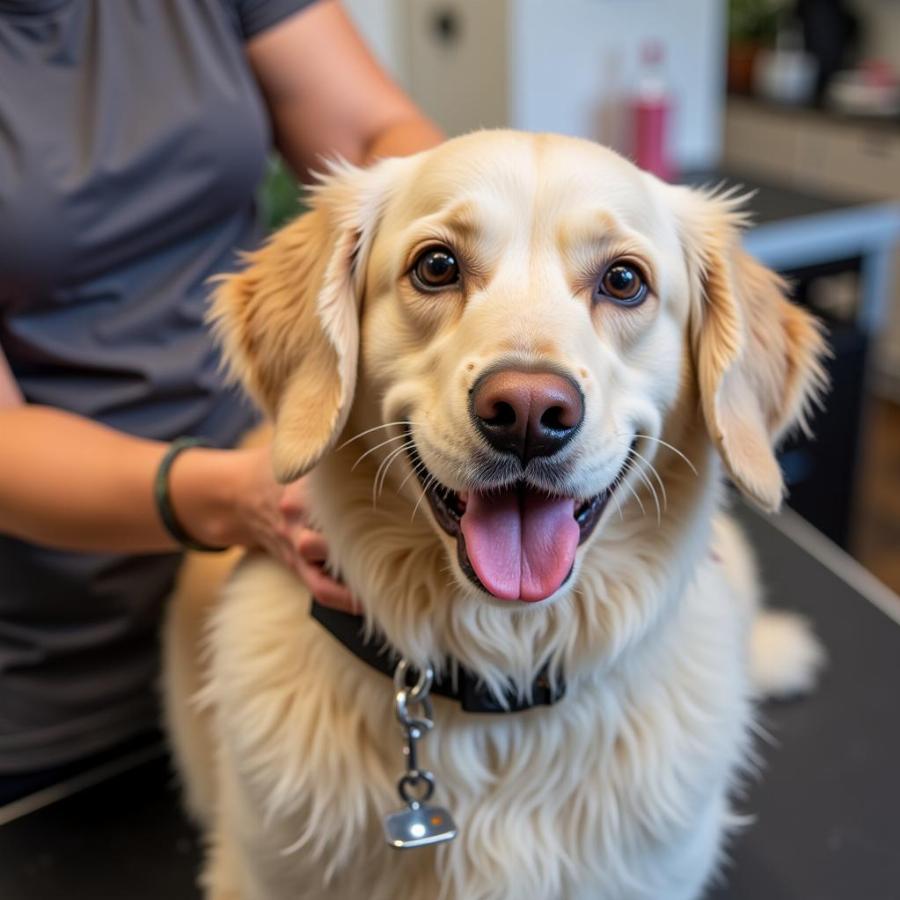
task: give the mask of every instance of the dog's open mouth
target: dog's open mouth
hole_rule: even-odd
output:
[[[474,490],[458,493],[441,484],[426,468],[411,441],[407,452],[437,522],[448,535],[456,539],[458,559],[461,569],[476,586],[498,599],[531,602],[544,600],[558,591],[571,575],[578,546],[593,532],[621,476],[601,493],[581,502],[571,497],[549,495],[523,481],[506,487],[481,492]]]

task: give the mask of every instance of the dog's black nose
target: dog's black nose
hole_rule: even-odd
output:
[[[581,391],[571,378],[554,372],[505,369],[486,373],[477,380],[470,393],[470,411],[476,427],[494,448],[502,452],[514,454],[526,464],[532,457],[553,455],[571,439],[583,420],[584,406]]]

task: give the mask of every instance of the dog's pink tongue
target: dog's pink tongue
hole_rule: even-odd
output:
[[[513,488],[499,493],[481,494],[469,492],[461,522],[468,556],[474,570],[487,590],[500,599],[538,601],[550,596],[560,587],[572,567],[579,539],[579,529],[574,517],[574,498],[548,498],[529,490],[521,492]]]

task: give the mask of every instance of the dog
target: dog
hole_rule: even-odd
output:
[[[281,230],[216,292],[213,315],[230,367],[271,418],[274,470],[284,483],[308,473],[316,524],[328,538],[333,565],[362,603],[361,641],[389,649],[421,682],[394,684],[312,617],[306,588],[274,559],[250,552],[238,563],[218,596],[213,572],[187,579],[172,607],[166,638],[168,721],[190,808],[206,830],[209,846],[202,882],[210,899],[686,900],[699,897],[720,866],[734,817],[728,796],[748,767],[754,696],[808,691],[824,656],[804,622],[787,614],[760,613],[753,559],[726,511],[725,475],[759,508],[775,510],[784,488],[773,446],[790,427],[803,423],[824,386],[822,331],[807,313],[787,301],[783,281],[741,250],[742,199],[663,183],[599,144],[560,136],[485,130],[414,156],[380,161],[367,170],[336,164],[312,193],[312,210]],[[382,817],[398,809],[404,735],[395,717],[397,690],[413,702],[428,667],[449,684],[463,674],[500,712],[471,712],[457,700],[433,695],[433,730],[420,740],[418,766],[433,771],[440,811],[455,818],[456,840],[399,852],[384,840]]]

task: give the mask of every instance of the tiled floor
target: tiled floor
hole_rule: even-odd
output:
[[[853,542],[854,555],[882,581],[900,594],[900,406],[883,400],[873,400],[869,415],[870,419],[869,432],[859,474],[859,500],[856,511],[855,538]]]

